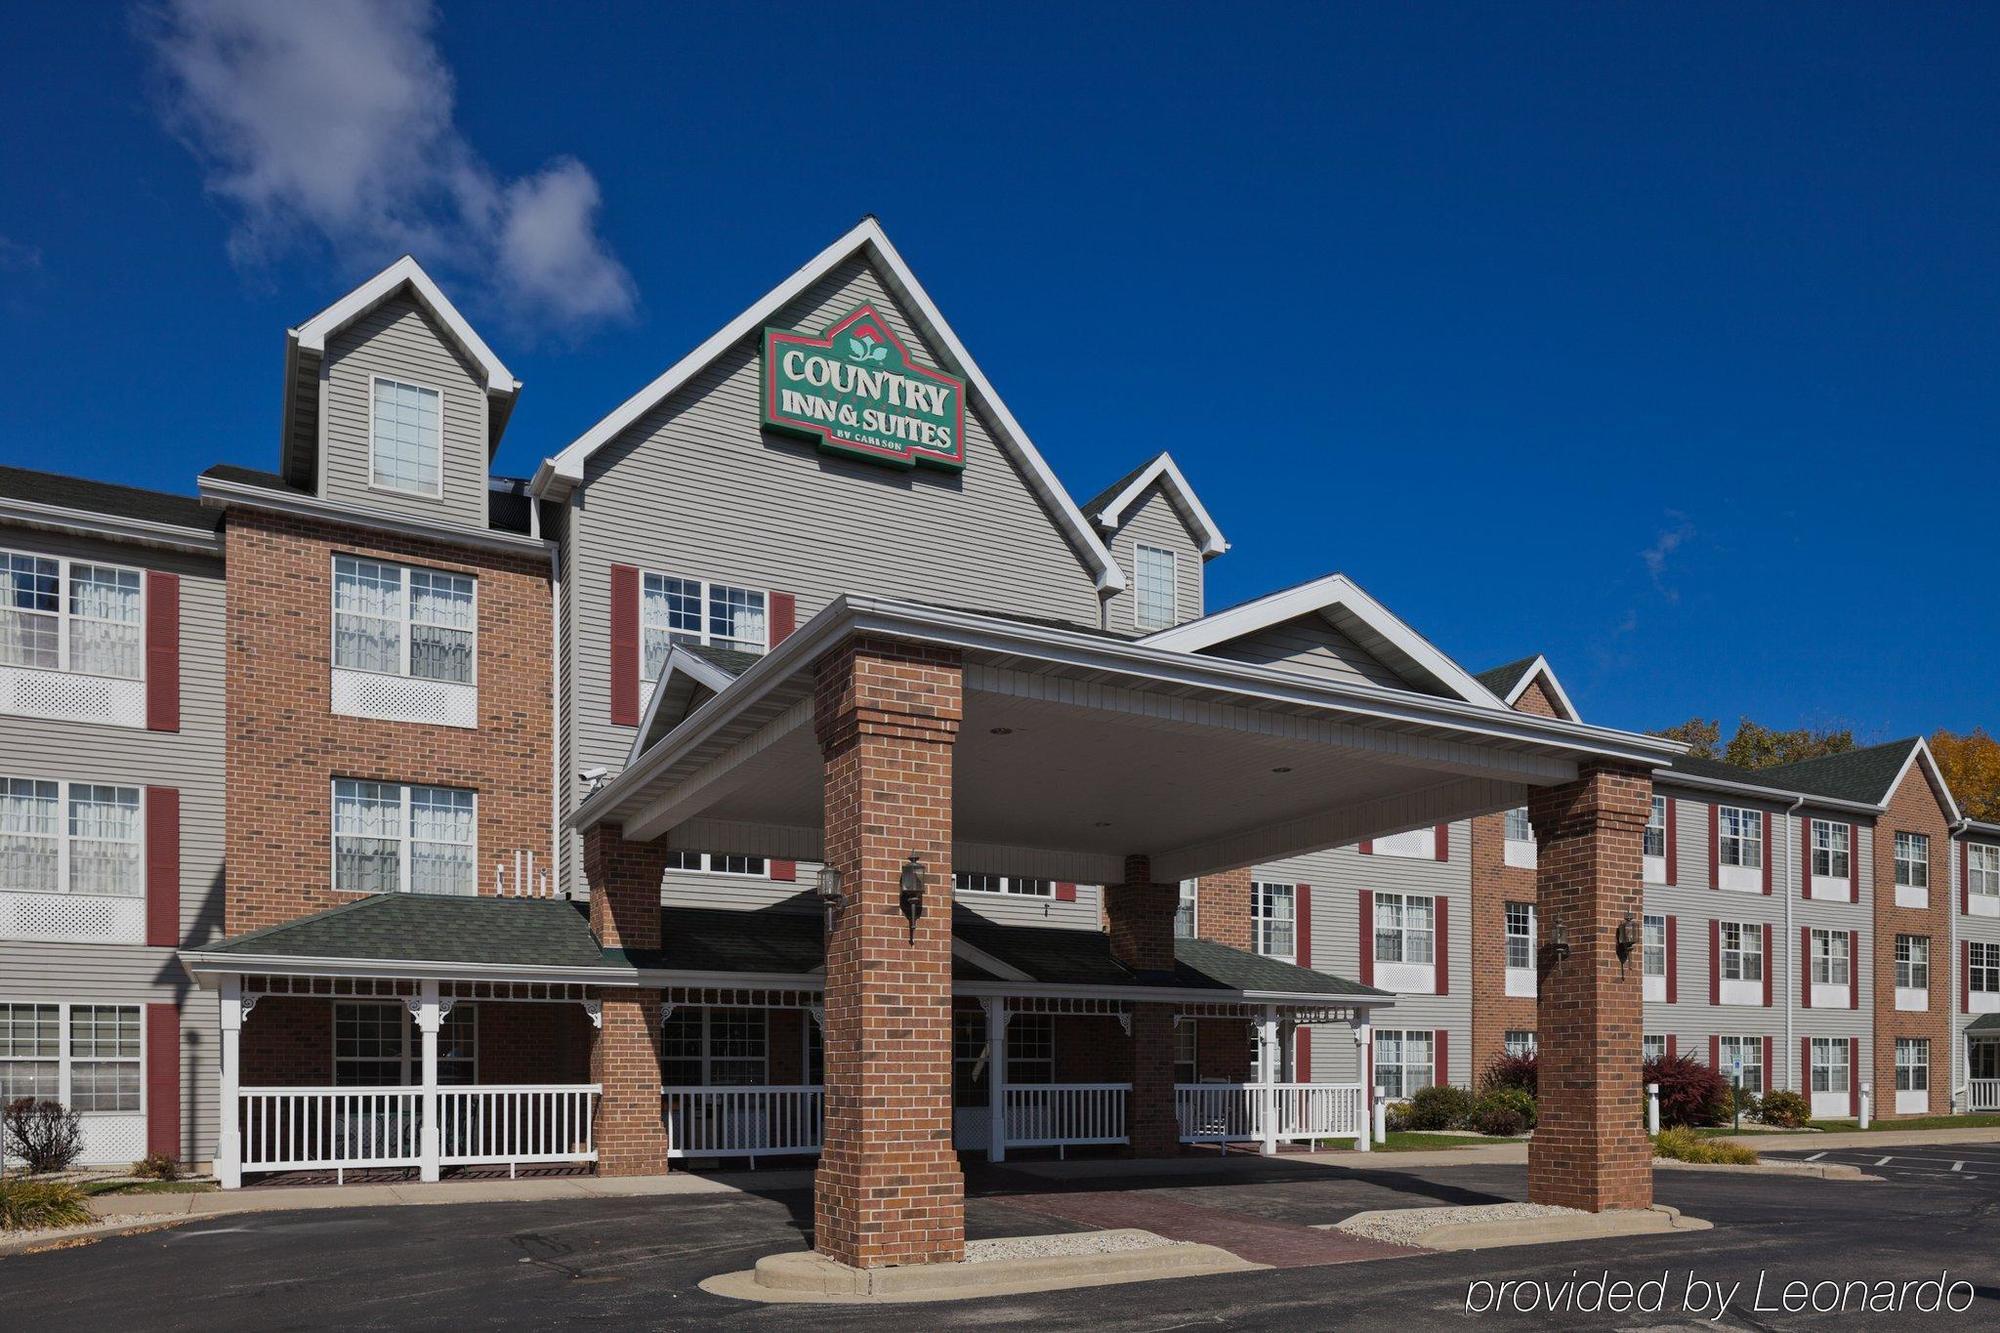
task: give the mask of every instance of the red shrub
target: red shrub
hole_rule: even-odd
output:
[[[1719,1070],[1684,1055],[1651,1059],[1644,1063],[1643,1083],[1659,1085],[1662,1128],[1719,1125],[1730,1117],[1732,1089]]]

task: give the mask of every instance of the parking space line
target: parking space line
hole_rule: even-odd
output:
[[[1883,1156],[1873,1164],[1878,1167],[1887,1165],[1894,1159],[1889,1156]]]
[[[1804,1160],[1808,1162],[1818,1161],[1828,1155],[1826,1151],[1822,1151],[1808,1156]]]

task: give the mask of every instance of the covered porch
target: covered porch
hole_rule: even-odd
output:
[[[2000,1013],[1986,1013],[1973,1020],[1965,1029],[1966,1088],[1964,1109],[1969,1112],[1988,1113],[2000,1112]]]

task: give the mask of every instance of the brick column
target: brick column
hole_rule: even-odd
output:
[[[596,1171],[603,1176],[657,1175],[667,1173],[667,1138],[661,1089],[662,1010],[659,990],[606,988],[601,993],[601,1022],[591,1046],[590,1079],[603,1087],[595,1129],[599,1157]],[[586,831],[583,868],[591,891],[589,923],[605,948],[656,950],[660,944],[660,885],[667,849],[665,842],[626,842],[620,827],[602,825]]]
[[[1135,1003],[1131,1017],[1132,1073],[1127,1115],[1130,1154],[1135,1157],[1177,1156],[1180,1149],[1174,1090],[1174,1006],[1167,1004]],[[1178,884],[1153,882],[1149,857],[1129,854],[1126,858],[1123,883],[1104,886],[1104,912],[1113,955],[1139,975],[1140,983],[1170,984],[1174,966],[1174,917],[1178,902]]]
[[[824,758],[825,860],[844,875],[844,902],[827,946],[824,1042],[825,1096],[823,1149],[815,1178],[815,1249],[830,1258],[859,1268],[960,1261],[964,1252],[963,1180],[953,1144],[951,1009],[953,748],[962,714],[961,672],[957,653],[858,637],[829,652],[817,665],[815,725]],[[925,915],[911,928],[899,909],[899,876],[910,853],[920,856],[926,883]]]
[[[1543,965],[1537,1004],[1540,1074],[1538,1125],[1530,1145],[1529,1200],[1596,1211],[1646,1208],[1652,1201],[1651,1148],[1643,1128],[1642,1049],[1642,964],[1637,947],[1623,965],[1614,950],[1617,928],[1628,912],[1642,922],[1642,836],[1650,812],[1651,778],[1642,770],[1587,764],[1576,781],[1532,792],[1529,814],[1538,839],[1537,897],[1542,941],[1552,941],[1559,923],[1567,932],[1570,956]]]

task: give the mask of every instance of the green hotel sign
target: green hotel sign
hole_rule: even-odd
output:
[[[822,450],[904,467],[920,464],[955,470],[964,468],[964,381],[913,361],[900,339],[872,306],[863,304],[816,337],[797,331],[767,327],[764,334],[763,417],[769,427],[814,438]]]

